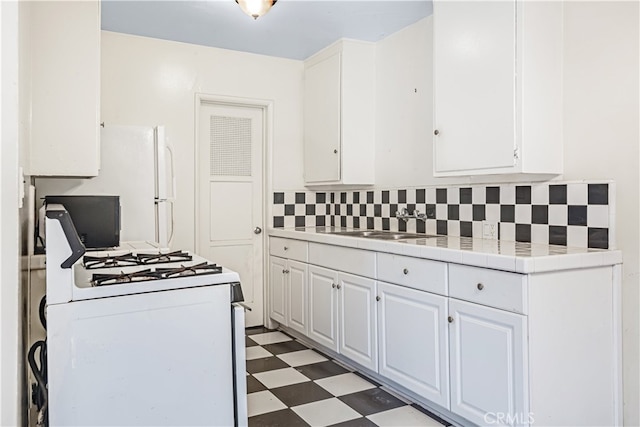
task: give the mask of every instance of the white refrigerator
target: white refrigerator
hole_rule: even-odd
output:
[[[173,153],[166,141],[164,126],[153,127],[133,126],[106,126],[101,129],[100,168],[98,177],[87,179],[49,178],[39,178],[35,180],[37,200],[41,203],[43,198],[48,195],[115,195],[120,197],[121,212],[120,217],[121,223],[120,242],[155,242],[161,247],[169,247],[173,236],[173,200],[175,196],[175,178],[173,172]],[[44,238],[44,227],[40,226],[39,235]],[[45,223],[40,217],[39,224]]]

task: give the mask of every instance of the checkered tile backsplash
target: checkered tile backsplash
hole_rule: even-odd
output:
[[[458,186],[381,190],[322,192],[275,192],[273,198],[273,227],[334,226],[472,237],[482,237],[482,220],[499,222],[499,238],[503,240],[606,249],[614,247],[613,237],[615,188],[614,182],[595,183],[577,182],[552,182],[541,184],[505,184],[489,186]],[[407,222],[395,218],[395,213],[403,208],[426,214],[426,222],[411,219]]]

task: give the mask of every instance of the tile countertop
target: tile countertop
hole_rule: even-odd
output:
[[[330,227],[311,227],[307,228],[270,228],[269,236],[302,240],[313,242],[416,257],[488,268],[525,274],[622,264],[622,253],[618,250],[591,249],[529,243],[479,239],[465,237],[439,236],[431,238],[406,239],[393,241],[329,234],[334,231],[350,231],[350,228]]]

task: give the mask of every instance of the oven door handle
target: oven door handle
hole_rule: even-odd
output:
[[[234,425],[237,427],[246,427],[248,423],[247,393],[246,380],[246,366],[245,329],[244,304],[236,302],[232,304],[233,342],[234,352],[233,356],[234,374],[234,407],[235,419]]]
[[[233,305],[237,305],[243,308],[248,311],[252,311],[252,308],[246,304],[242,302],[234,302]]]

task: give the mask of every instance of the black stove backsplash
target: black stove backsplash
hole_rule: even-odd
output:
[[[275,192],[273,196],[273,227],[296,227],[335,226],[472,237],[482,237],[482,220],[498,222],[499,238],[502,240],[605,249],[614,247],[612,228],[614,211],[615,186],[613,182],[596,183],[576,182],[553,182],[540,184],[513,184],[435,187],[403,189],[319,192]],[[426,221],[411,219],[407,222],[395,218],[395,213],[405,207],[410,213],[416,210],[426,215]]]

